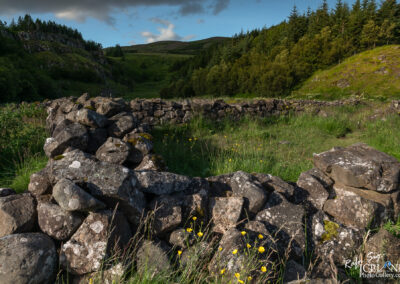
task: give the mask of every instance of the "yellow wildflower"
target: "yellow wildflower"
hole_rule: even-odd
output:
[[[189,140],[190,143],[192,140],[192,138],[187,139]]]
[[[198,237],[202,237],[203,235],[203,233],[201,232],[199,232],[197,233]]]
[[[237,254],[238,250],[236,249],[232,251],[232,254],[235,254],[233,255]]]
[[[242,284],[244,283],[244,281],[240,279],[238,279],[238,282]]]
[[[221,251],[222,251],[222,247],[219,247],[218,250]]]
[[[191,218],[193,219],[191,220],[196,221],[197,219],[197,217],[195,216]]]
[[[261,271],[265,273],[267,270],[268,269],[264,266],[262,266],[261,269]]]
[[[250,276],[248,276],[247,280],[248,279],[250,282],[253,278]]]
[[[229,159],[229,162],[232,162],[232,159]]]
[[[246,235],[246,233],[247,232],[243,231],[241,233],[242,236]]]
[[[191,228],[187,228],[186,231],[190,233],[194,230]]]
[[[246,248],[251,248],[252,247],[248,242],[246,246],[248,247]]]
[[[220,273],[222,275],[225,273],[226,269],[225,268],[221,270]]]
[[[93,284],[93,279],[91,277],[89,280],[89,284]]]
[[[238,278],[240,278],[240,273],[235,273],[235,277]]]
[[[177,254],[178,252],[178,256],[179,256],[183,253],[182,252],[181,250],[178,250]]]
[[[264,253],[265,252],[265,248],[262,246],[261,245],[258,249],[258,250],[260,253]]]
[[[259,239],[263,239],[265,237],[261,234],[259,234],[258,237]]]

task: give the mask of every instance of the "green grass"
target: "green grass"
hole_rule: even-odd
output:
[[[376,100],[385,100],[400,97],[400,45],[389,45],[366,51],[348,58],[340,64],[328,69],[317,72],[312,76],[296,91],[294,91],[292,97],[301,98],[332,99],[338,99],[353,96],[368,98],[372,98]]]
[[[245,118],[238,122],[234,122],[228,119],[218,123],[201,118],[194,119],[189,124],[178,126],[167,125],[156,128],[153,132],[155,139],[155,151],[163,156],[170,171],[191,176],[208,176],[222,174],[240,170],[273,174],[289,181],[296,181],[301,172],[308,170],[313,166],[312,160],[313,154],[328,150],[334,146],[346,146],[359,142],[363,142],[400,159],[400,138],[398,134],[400,130],[400,117],[396,115],[388,115],[383,122],[380,117],[374,120],[368,119],[374,106],[344,107],[328,111],[328,117],[322,117],[310,114],[293,115],[261,119]]]
[[[34,104],[28,105],[7,105],[0,108],[0,187],[10,187],[19,192],[26,190],[29,182],[29,176],[34,172],[38,171],[44,167],[47,161],[43,151],[43,145],[47,134],[45,130],[45,120],[46,114],[45,109]]]

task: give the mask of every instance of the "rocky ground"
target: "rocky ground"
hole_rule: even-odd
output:
[[[282,280],[288,282],[300,279],[313,279],[310,283],[335,282],[338,276],[344,281],[347,277],[345,269],[349,262],[371,255],[380,255],[376,263],[382,266],[389,259],[393,264],[400,263],[400,240],[380,227],[390,220],[397,220],[400,210],[400,163],[394,158],[363,144],[356,144],[346,148],[336,148],[314,155],[314,168],[301,174],[296,183],[289,183],[277,177],[261,173],[238,172],[206,178],[188,177],[165,171],[161,157],[153,154],[152,136],[148,133],[152,125],[167,121],[179,123],[188,120],[196,108],[196,102],[131,101],[130,105],[119,99],[91,98],[85,95],[76,100],[60,99],[48,103],[47,127],[51,135],[43,146],[49,161],[45,169],[32,175],[27,193],[17,194],[11,189],[0,188],[0,283],[51,283],[55,281],[57,273],[72,283],[86,283],[99,270],[103,283],[118,279],[133,267],[135,271],[172,271],[190,261],[195,248],[210,257],[206,269],[223,283],[234,279],[251,283]],[[202,103],[199,108],[201,112],[220,118],[228,114],[239,116],[245,113],[269,115],[304,108],[305,103],[289,104],[276,99],[249,104],[229,105],[221,101]],[[286,264],[283,277],[275,269],[283,259]],[[150,220],[151,228],[145,231],[143,224]],[[394,102],[392,108],[400,106]]]

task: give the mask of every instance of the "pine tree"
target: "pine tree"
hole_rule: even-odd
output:
[[[369,20],[364,26],[362,31],[361,40],[361,44],[362,44],[368,48],[369,48],[373,47],[374,49],[378,40],[379,27],[377,26],[373,20]]]

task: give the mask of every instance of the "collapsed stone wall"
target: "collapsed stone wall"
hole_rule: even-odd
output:
[[[298,278],[321,279],[333,279],[338,272],[344,278],[343,266],[361,253],[380,253],[384,248],[392,263],[400,263],[400,241],[383,229],[368,239],[362,252],[362,245],[368,229],[379,228],[387,221],[396,219],[400,211],[400,163],[395,159],[364,144],[358,144],[345,148],[335,148],[314,156],[314,168],[301,174],[297,183],[288,183],[277,177],[262,173],[250,174],[242,171],[208,178],[188,177],[164,171],[161,158],[152,154],[152,136],[148,133],[151,125],[160,122],[184,122],[196,108],[196,103],[182,104],[160,101],[133,100],[129,105],[119,99],[93,98],[84,95],[77,100],[61,99],[48,103],[47,126],[51,135],[46,141],[44,149],[49,161],[45,168],[31,177],[27,193],[17,194],[11,189],[0,189],[0,283],[52,283],[59,266],[77,283],[86,283],[96,271],[102,270],[103,282],[108,283],[134,265],[137,271],[150,270],[156,273],[177,268],[171,260],[179,256],[181,266],[189,262],[194,249],[212,254],[207,268],[211,274],[219,274],[222,269],[227,281],[235,278],[235,273],[242,270],[246,262],[244,255],[249,243],[258,250],[258,259],[273,274],[271,261],[287,257],[285,283]],[[115,251],[123,252],[132,245],[132,237],[141,233],[142,216],[153,216],[152,234],[133,239],[137,248],[134,258],[128,262],[106,262]],[[288,107],[279,99],[240,106],[257,114],[268,115],[287,112]],[[200,103],[202,112],[222,118],[238,107],[218,101]],[[304,256],[312,254],[317,259],[314,267],[310,270],[302,265]],[[251,272],[252,283],[258,283],[265,272],[258,269]],[[196,223],[211,225],[200,230]],[[213,238],[200,238],[209,233]],[[272,281],[277,279],[277,275],[271,274]],[[300,103],[301,109],[308,103]],[[388,241],[391,249],[386,248]]]

